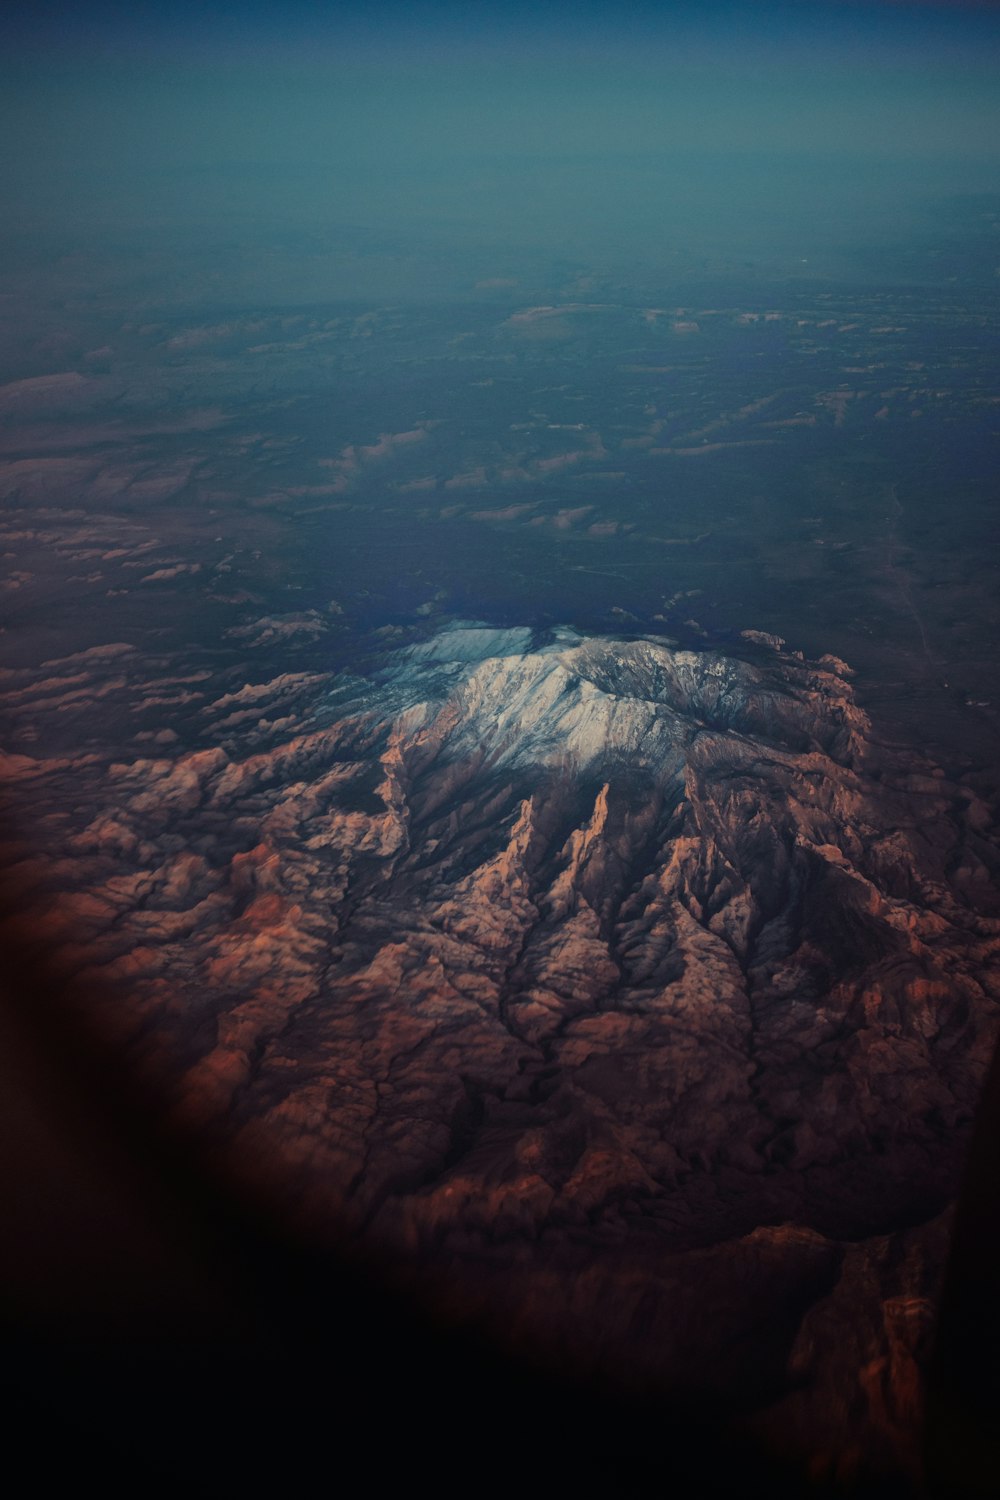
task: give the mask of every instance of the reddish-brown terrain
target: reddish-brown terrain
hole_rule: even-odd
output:
[[[996,854],[986,804],[917,755],[875,743],[838,659],[811,663],[750,632],[740,659],[672,649],[665,641],[454,626],[385,658],[365,679],[288,675],[224,695],[208,708],[215,748],[107,763],[96,756],[8,760],[8,785],[56,836],[6,867],[20,931],[27,929],[205,1152],[318,1242],[368,1246],[435,1301],[519,1348],[626,1388],[695,1393],[731,1412],[759,1439],[823,1472],[913,1472],[926,1351],[971,1115],[996,1035],[1000,926],[987,898]],[[101,652],[73,665],[89,693],[128,670],[126,653]]]

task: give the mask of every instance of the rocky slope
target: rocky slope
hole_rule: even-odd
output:
[[[1000,979],[1000,927],[988,900],[996,858],[989,811],[972,791],[911,755],[875,745],[838,660],[809,663],[766,640],[747,640],[744,660],[676,650],[655,638],[617,639],[461,625],[390,656],[367,678],[250,685],[211,704],[212,749],[125,761],[8,759],[9,781],[41,827],[58,806],[57,839],[7,866],[26,923],[170,1100],[172,1112],[291,1216],[322,1235],[357,1236],[449,1281],[448,1299],[514,1337],[615,1380],[703,1389],[780,1442],[834,1468],[910,1465],[923,1358],[969,1120],[995,1036]]]

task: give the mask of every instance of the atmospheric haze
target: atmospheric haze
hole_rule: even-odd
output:
[[[124,1478],[152,1457],[172,1474],[287,1482],[379,1411],[402,1480],[433,1433],[466,1483],[489,1450],[499,1479],[523,1481],[495,1414],[530,1405],[547,1485],[599,1475],[617,1494],[766,1481],[772,1493],[989,1493],[994,1392],[976,1360],[992,1336],[990,1152],[981,1139],[959,1192],[997,1033],[1000,986],[996,326],[1000,271],[1000,19],[991,5],[845,3],[777,6],[9,6],[4,16],[0,350],[2,929],[8,962],[6,1305],[26,1454],[58,1415],[76,1453]]]

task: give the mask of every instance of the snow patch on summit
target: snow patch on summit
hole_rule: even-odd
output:
[[[373,682],[365,684],[365,710],[393,718],[406,735],[420,722],[426,749],[435,741],[447,758],[486,756],[492,765],[563,765],[579,769],[626,765],[668,776],[678,769],[686,745],[707,729],[786,740],[791,729],[796,751],[803,747],[803,715],[784,687],[779,690],[749,664],[713,654],[676,650],[657,638],[586,637],[565,626],[538,633],[524,627],[500,629],[463,622],[397,654]],[[339,698],[340,711],[361,708]]]

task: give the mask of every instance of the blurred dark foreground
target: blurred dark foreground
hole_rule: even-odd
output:
[[[291,1494],[319,1480],[333,1487],[358,1471],[375,1486],[422,1482],[445,1494],[485,1487],[533,1491],[578,1484],[614,1495],[742,1493],[771,1495],[986,1496],[1000,1492],[999,1280],[1000,1276],[1000,1063],[991,1068],[960,1203],[930,1377],[925,1446],[926,1490],[901,1476],[808,1474],[763,1451],[740,1433],[734,1414],[676,1392],[615,1390],[504,1353],[418,1302],[390,1268],[309,1244],[209,1168],[201,1154],[163,1129],[115,1058],[86,1033],[35,953],[8,950],[0,1018],[0,1188],[8,1222],[0,1243],[4,1333],[3,1396],[8,1464],[20,1460],[35,1487],[89,1480],[106,1492],[190,1485],[276,1487]]]

